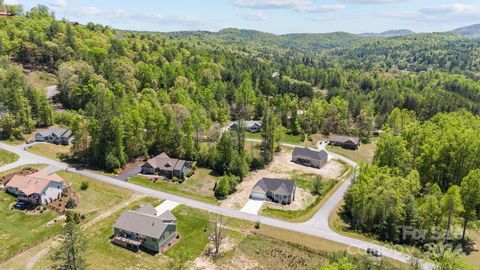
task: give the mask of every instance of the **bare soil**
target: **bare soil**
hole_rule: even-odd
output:
[[[221,206],[239,210],[248,201],[251,190],[259,180],[265,177],[268,178],[278,178],[289,179],[292,173],[296,171],[321,175],[325,179],[336,179],[341,175],[344,165],[334,160],[330,160],[325,166],[320,169],[304,166],[291,161],[291,151],[282,150],[281,152],[275,154],[274,158],[271,164],[264,169],[252,172],[237,186],[237,192],[229,196],[221,202]],[[296,194],[296,198],[300,198],[302,200],[309,197],[304,195],[301,192]],[[291,207],[300,207],[295,205]]]

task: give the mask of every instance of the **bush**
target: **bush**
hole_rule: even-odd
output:
[[[81,215],[77,212],[71,211],[67,211],[66,214],[66,223],[72,222],[72,221],[76,223],[76,224],[80,223],[81,219]]]
[[[250,163],[250,166],[251,170],[256,170],[263,169],[265,166],[264,160],[261,158],[257,157],[253,157]]]
[[[223,198],[230,194],[232,192],[230,183],[227,176],[224,176],[219,182],[216,187],[215,192],[215,196],[219,198]]]
[[[77,202],[74,199],[70,198],[67,202],[65,206],[65,208],[70,209],[72,209],[76,207],[77,206]]]
[[[255,224],[255,229],[260,229],[261,224],[260,221],[257,221]]]
[[[324,188],[324,183],[321,176],[317,176],[316,180],[313,182],[312,189],[312,193],[316,195],[320,195],[322,194],[323,186]]]
[[[84,182],[81,183],[80,188],[82,191],[86,191],[89,187],[89,183],[84,181]]]

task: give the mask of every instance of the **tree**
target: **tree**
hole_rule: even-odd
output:
[[[321,195],[323,189],[324,183],[322,177],[318,175],[312,185],[312,193],[317,195]]]
[[[441,200],[441,206],[442,210],[447,216],[446,237],[445,241],[447,241],[450,235],[449,235],[452,219],[456,217],[463,211],[463,207],[460,192],[460,187],[453,185],[448,190]]]
[[[261,151],[263,159],[265,164],[269,164],[272,161],[274,153],[279,146],[280,139],[282,131],[282,127],[279,125],[278,120],[273,113],[271,108],[267,108],[265,111],[264,116],[262,120],[262,129],[261,133],[262,139]]]
[[[66,223],[62,231],[62,241],[59,248],[56,249],[51,256],[51,258],[55,265],[54,268],[60,270],[81,270],[87,268],[87,264],[84,256],[87,243],[84,235],[80,228],[72,221]]]
[[[473,219],[477,218],[477,214],[480,208],[480,169],[472,170],[467,176],[463,178],[461,185],[461,191],[460,189],[462,203],[465,210],[461,214],[463,218],[463,226],[462,241],[464,241],[468,222]]]
[[[224,229],[225,225],[223,220],[223,216],[219,216],[218,220],[212,223],[213,231],[211,236],[211,240],[214,246],[214,250],[212,254],[215,259],[220,253],[220,247],[225,238],[224,231]]]
[[[224,198],[225,197],[230,194],[231,194],[231,187],[230,182],[228,178],[228,176],[225,176],[221,178],[217,185],[215,189],[215,193],[216,197]]]
[[[407,149],[407,143],[401,136],[396,136],[389,132],[386,132],[380,136],[374,156],[373,163],[374,164],[381,167],[385,167],[398,168],[403,174],[407,174],[409,171],[410,152]]]

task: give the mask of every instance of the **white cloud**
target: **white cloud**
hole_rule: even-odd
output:
[[[101,13],[102,13],[98,8],[94,7],[85,7],[80,9],[80,13],[83,13],[81,14],[92,16],[97,15]]]
[[[335,12],[343,10],[346,7],[343,5],[322,5],[316,4],[311,0],[232,0],[233,4],[240,7],[244,8],[259,9],[290,9],[294,10],[298,12],[319,13]]]
[[[364,4],[385,4],[399,2],[405,2],[409,0],[342,0],[342,1],[347,3]]]
[[[66,8],[67,6],[66,0],[53,0],[50,2],[50,6],[56,8]]]
[[[240,14],[238,15],[246,20],[251,21],[264,21],[268,20],[268,17],[264,14],[261,12],[257,12],[255,13]]]
[[[419,10],[420,13],[430,15],[446,15],[453,16],[476,15],[480,15],[480,4],[466,4],[455,3],[451,4],[447,4],[427,7]]]
[[[20,4],[19,1],[15,0],[5,0],[4,3],[10,5],[16,5]]]

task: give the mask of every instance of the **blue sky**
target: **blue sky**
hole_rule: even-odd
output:
[[[480,0],[469,1],[453,0],[156,0],[116,0],[93,1],[89,0],[49,0],[45,1],[27,0],[5,0],[6,3],[22,4],[27,9],[38,4],[44,4],[54,10],[58,18],[64,18],[82,23],[93,22],[109,25],[121,29],[157,31],[202,30],[217,31],[223,28],[232,27],[257,30],[279,34],[304,32],[317,33],[344,31],[353,33],[372,32],[379,32],[391,29],[410,29],[417,32],[447,31],[458,27],[480,22]]]

